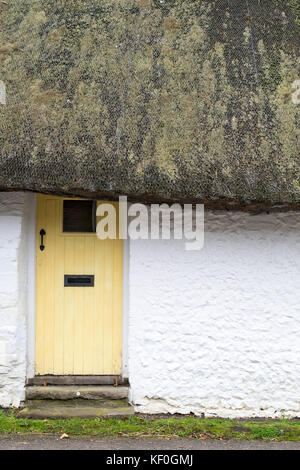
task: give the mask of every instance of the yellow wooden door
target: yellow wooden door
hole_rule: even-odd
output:
[[[122,331],[123,253],[123,240],[100,240],[95,233],[63,233],[63,198],[44,195],[39,195],[37,202],[37,231],[36,298],[36,375],[121,375]],[[65,287],[65,275],[94,275],[94,287]],[[44,243],[45,249],[41,251],[40,229],[45,229]]]

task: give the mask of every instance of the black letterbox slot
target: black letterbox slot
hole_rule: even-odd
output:
[[[65,275],[64,278],[64,286],[67,287],[94,287],[94,275]]]

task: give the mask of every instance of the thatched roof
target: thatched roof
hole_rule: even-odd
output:
[[[56,0],[0,0],[0,79],[6,86],[6,105],[0,103],[0,189],[29,190],[79,195],[88,194],[96,197],[123,194],[152,199],[260,201],[265,202],[300,202],[300,106],[292,96],[294,82],[300,79],[299,40],[300,0]]]

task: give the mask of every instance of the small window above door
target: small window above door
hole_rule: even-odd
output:
[[[63,232],[68,233],[92,233],[96,232],[96,210],[97,206],[96,201],[82,200],[63,200]]]

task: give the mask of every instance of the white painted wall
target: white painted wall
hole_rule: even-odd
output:
[[[24,387],[26,372],[26,311],[27,305],[26,282],[26,231],[23,219],[26,196],[22,193],[6,193],[0,192],[0,403],[0,407],[18,406],[24,398]]]
[[[186,252],[182,241],[130,241],[129,296],[129,377],[131,385],[131,399],[136,411],[149,413],[174,412],[210,416],[233,417],[276,417],[281,415],[300,416],[300,213],[253,216],[241,213],[206,213],[206,229],[204,250],[197,252]]]
[[[283,415],[300,416],[300,214],[295,213],[252,216],[240,213],[206,213],[206,244],[201,252],[186,252],[183,241],[134,241],[129,243],[129,287],[126,295],[129,317],[129,377],[131,385],[131,399],[137,411],[153,413],[168,412],[204,414],[208,416],[243,417],[259,416],[272,417]],[[32,296],[34,281],[32,270],[34,265],[34,196],[22,193],[0,193],[0,407],[18,406],[23,399],[26,369],[29,377],[33,372],[34,354],[34,301]],[[29,339],[26,347],[27,332]]]

